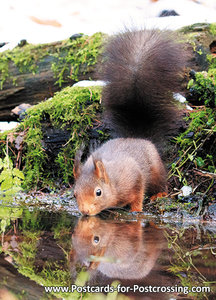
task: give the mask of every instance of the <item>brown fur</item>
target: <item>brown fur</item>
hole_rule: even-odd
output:
[[[161,230],[151,226],[143,229],[141,222],[126,222],[124,223],[116,221],[102,220],[97,217],[90,217],[86,218],[81,218],[76,227],[72,236],[72,249],[69,256],[70,268],[74,275],[76,264],[86,267],[89,272],[96,271],[105,275],[110,278],[127,279],[138,279],[146,277],[154,266],[165,241]],[[99,239],[98,243],[93,242],[95,237]]]
[[[79,165],[79,160],[75,159],[74,175],[76,179],[75,193],[79,208],[83,214],[94,215],[107,208],[130,205],[131,211],[141,211],[143,195],[157,193],[166,191],[166,174],[165,169],[157,150],[151,142],[143,138],[149,138],[155,142],[163,140],[165,135],[178,114],[171,93],[178,90],[180,74],[183,70],[186,58],[182,44],[177,44],[170,32],[160,32],[156,30],[148,30],[132,31],[128,30],[111,38],[105,50],[105,63],[103,67],[102,77],[107,83],[102,94],[102,100],[105,110],[105,120],[121,138],[112,140],[104,144],[89,157],[83,166]],[[101,195],[97,196],[97,191],[101,191]]]
[[[105,63],[103,68],[102,77],[107,83],[103,90],[102,99],[105,109],[105,119],[108,123],[120,137],[130,137],[149,138],[155,142],[163,140],[168,131],[172,129],[174,123],[180,117],[171,93],[180,91],[180,85],[184,72],[184,68],[188,59],[188,54],[183,43],[178,43],[178,37],[170,31],[148,30],[127,30],[110,38],[105,49]]]
[[[79,208],[83,214],[94,215],[107,208],[114,207],[122,207],[129,204],[131,211],[141,211],[144,194],[152,192],[156,193],[161,192],[166,190],[166,174],[165,169],[158,153],[155,147],[150,141],[142,139],[119,138],[107,142],[92,154],[81,168],[81,172],[76,181],[75,189],[75,193]],[[102,193],[99,197],[95,194],[99,188]]]

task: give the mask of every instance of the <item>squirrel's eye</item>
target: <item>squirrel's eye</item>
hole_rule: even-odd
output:
[[[97,244],[99,243],[100,238],[98,236],[94,236],[94,243]]]
[[[101,189],[97,189],[96,192],[96,196],[101,196],[102,192],[101,193]]]

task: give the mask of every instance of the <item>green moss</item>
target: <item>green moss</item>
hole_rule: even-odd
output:
[[[199,70],[208,68],[209,59],[209,57],[212,62],[213,59],[211,55],[209,55],[209,46],[215,38],[216,32],[215,27],[216,29],[216,23],[208,24],[210,23],[198,23],[183,27],[178,30],[178,32],[182,34],[183,33],[181,36],[182,40],[187,44],[186,52],[190,53],[191,46],[192,47],[196,60],[196,65],[192,66],[200,69]],[[188,48],[188,44],[190,45]]]
[[[99,55],[102,51],[102,45],[105,35],[101,33],[96,33],[90,37],[84,35],[81,37],[71,41],[69,39],[66,45],[67,47],[66,52],[64,49],[60,49],[53,55],[56,59],[52,65],[52,69],[54,73],[54,75],[57,79],[56,83],[60,86],[64,83],[66,75],[71,79],[77,81],[79,76],[77,75],[84,74],[92,69],[90,67],[96,64]],[[61,51],[64,51],[63,55],[62,55]]]
[[[213,24],[210,24],[209,30],[212,35],[215,36],[216,36],[216,23],[211,23]]]
[[[2,55],[2,53],[0,53],[0,87],[2,90],[3,86],[3,85],[6,80],[9,76],[9,59],[7,53],[6,55]]]
[[[101,99],[101,87],[90,87],[86,88],[76,87],[68,87],[55,94],[53,98],[34,106],[28,110],[25,118],[17,128],[9,135],[14,137],[8,140],[9,149],[14,149],[14,142],[17,136],[24,134],[24,138],[22,144],[22,164],[25,177],[24,187],[29,189],[38,186],[45,186],[50,183],[53,187],[53,180],[59,180],[63,183],[68,183],[73,180],[73,160],[76,152],[83,142],[88,143],[89,137],[89,130],[93,127],[97,113],[101,113],[100,97]],[[53,153],[55,156],[51,163],[44,144],[44,134],[48,128],[43,126],[49,126],[49,128],[56,128],[70,137],[64,144],[58,153]],[[9,137],[5,134],[0,135],[1,144],[5,147],[5,140]]]
[[[192,88],[193,92],[201,103],[202,104],[203,103],[208,107],[216,107],[216,68],[213,67],[215,66],[211,66],[208,72],[197,72],[195,76],[195,80],[191,79],[188,84],[188,88]]]
[[[215,82],[215,77],[216,79],[215,71],[216,73],[215,69],[216,71],[216,60],[215,56],[211,55],[207,55],[207,58],[209,62],[209,72],[208,72],[210,76],[214,78],[214,84]]]
[[[182,27],[179,31],[184,32],[182,33],[196,32],[200,32],[204,31],[209,30],[210,26],[210,24],[208,23],[194,23],[194,24]]]
[[[216,128],[215,124],[216,116],[216,111],[210,108],[205,108],[201,109],[196,109],[189,115],[188,120],[190,120],[190,124],[188,128],[185,132],[175,139],[175,141],[179,146],[179,159],[171,165],[170,177],[174,175],[174,176],[178,177],[180,183],[182,183],[185,185],[195,185],[199,183],[195,181],[195,177],[191,175],[193,174],[193,170],[201,171],[209,173],[216,174],[216,156],[214,144],[216,139]],[[214,181],[212,180],[206,187],[202,192],[207,192],[213,185]],[[211,174],[209,174],[209,181],[211,177]],[[190,133],[193,136],[189,137]]]
[[[10,78],[9,67],[9,65],[13,62],[18,69],[20,73],[28,72],[32,72],[34,75],[38,70],[38,64],[44,57],[48,55],[48,53],[45,45],[36,45],[28,44],[21,48],[16,46],[13,50],[8,50],[1,53],[0,54],[0,85],[1,89],[3,89],[3,85],[6,80]],[[12,77],[13,83],[15,86],[16,82]]]
[[[194,185],[199,184],[194,181],[193,170],[200,172],[207,172],[210,180],[203,191],[206,193],[211,190],[214,184],[214,174],[216,174],[216,153],[214,145],[216,141],[216,127],[215,123],[216,119],[216,72],[215,63],[216,59],[212,57],[208,72],[196,72],[195,79],[191,79],[188,84],[193,100],[197,100],[198,105],[200,101],[200,106],[195,107],[193,111],[188,116],[186,120],[190,122],[186,131],[174,140],[179,146],[179,160],[172,164],[172,169],[170,172],[170,177],[173,175],[178,177],[179,181],[185,185],[190,184]]]
[[[54,44],[41,44],[37,45],[27,44],[22,47],[16,47],[12,50],[8,50],[0,53],[0,88],[3,89],[3,86],[6,80],[11,81],[13,85],[16,85],[16,77],[13,78],[9,71],[9,66],[13,63],[17,68],[19,73],[31,73],[35,74],[40,72],[40,63],[47,57],[49,57],[47,64],[50,62],[50,67],[57,79],[56,84],[62,85],[63,82],[68,78],[74,80],[78,80],[78,75],[84,74],[89,71],[91,66],[97,62],[98,56],[101,52],[103,42],[105,35],[101,33],[96,33],[91,37],[84,35],[72,41],[70,39]]]
[[[100,88],[89,88],[85,89],[75,88],[68,88],[55,95],[53,99],[42,103],[29,110],[28,115],[16,131],[0,134],[0,150],[4,150],[9,144],[10,157],[15,162],[18,157],[22,154],[22,165],[26,178],[24,187],[31,187],[41,185],[52,184],[53,174],[52,169],[56,168],[58,178],[61,178],[63,182],[67,183],[73,178],[72,173],[74,153],[80,145],[82,139],[87,139],[87,129],[92,128],[92,123],[96,113],[99,109],[100,93]],[[0,86],[2,90],[5,81],[12,80],[12,84],[16,84],[16,78],[11,78],[9,72],[11,63],[15,65],[20,73],[29,72],[34,74],[40,71],[40,62],[49,57],[51,67],[57,80],[56,83],[60,86],[69,78],[72,80],[78,80],[78,76],[90,71],[92,66],[97,62],[98,56],[101,52],[103,40],[105,36],[101,33],[97,33],[90,37],[84,35],[74,40],[69,39],[55,44],[33,45],[28,44],[21,48],[19,47],[0,53]],[[50,166],[50,162],[46,150],[43,145],[43,134],[46,130],[43,124],[50,120],[50,126],[59,128],[63,131],[68,131],[70,138],[65,144],[55,158],[54,165]],[[21,146],[15,146],[16,142],[19,138],[23,139],[24,134],[24,142],[21,142]]]

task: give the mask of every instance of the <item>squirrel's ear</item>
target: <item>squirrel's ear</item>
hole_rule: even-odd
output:
[[[75,157],[73,169],[73,174],[75,179],[76,179],[80,176],[81,172],[81,168],[82,166],[80,160],[76,157]]]
[[[74,160],[73,174],[75,179],[76,179],[80,176],[81,172],[81,166],[79,162],[75,161]]]
[[[100,179],[104,181],[105,183],[109,183],[109,178],[106,171],[105,167],[102,161],[98,160],[93,160],[94,162],[95,171],[95,175]]]
[[[81,145],[80,149],[76,152],[75,158],[74,161],[73,174],[75,179],[76,179],[80,176],[81,172],[81,158],[83,153],[84,145]]]

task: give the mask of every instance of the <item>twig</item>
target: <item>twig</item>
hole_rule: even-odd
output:
[[[197,174],[204,177],[216,178],[216,174],[214,173],[204,171],[194,168],[193,171]]]

